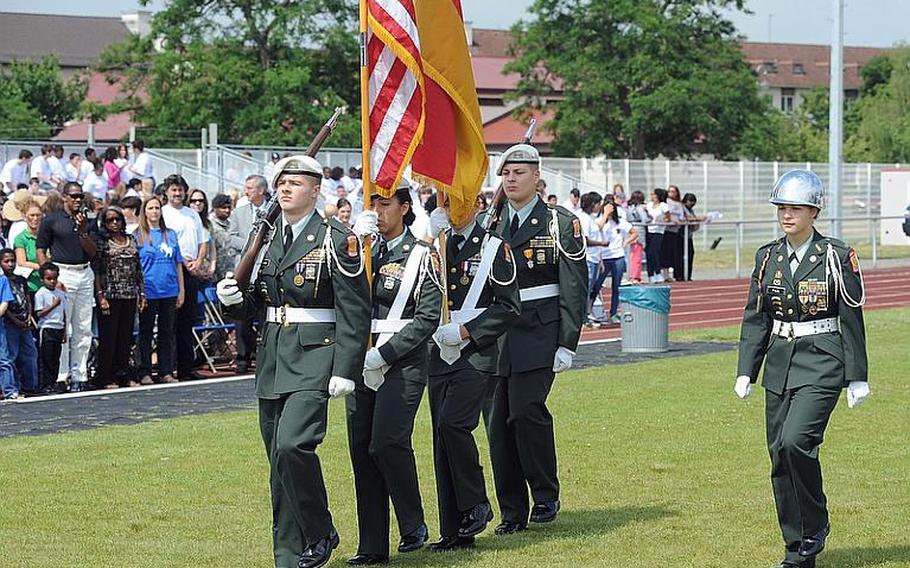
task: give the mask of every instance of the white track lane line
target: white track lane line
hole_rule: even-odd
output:
[[[126,387],[115,389],[101,389],[89,391],[23,398],[12,401],[3,401],[7,403],[26,404],[94,397],[123,395],[140,392],[176,388],[234,382],[251,379],[255,376],[249,373],[245,375],[215,378],[183,382],[146,385],[135,387]]]

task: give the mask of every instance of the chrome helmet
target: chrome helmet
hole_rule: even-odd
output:
[[[784,173],[777,181],[772,189],[769,201],[775,205],[798,205],[814,207],[820,210],[824,209],[826,194],[825,185],[816,173],[806,170],[795,169]]]

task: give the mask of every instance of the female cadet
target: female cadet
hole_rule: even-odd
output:
[[[408,185],[404,184],[389,199],[374,195],[372,212],[362,212],[354,231],[365,235],[378,226],[379,238],[374,243],[372,262],[373,282],[373,346],[367,353],[364,365],[364,384],[348,399],[347,412],[350,452],[354,471],[360,541],[357,554],[348,560],[348,564],[357,566],[387,563],[389,558],[389,498],[395,508],[401,539],[397,551],[404,553],[420,549],[428,539],[411,440],[415,418],[427,381],[428,343],[440,320],[441,292],[437,270],[438,258],[430,245],[416,239],[409,229],[415,218]]]
[[[841,241],[822,236],[812,225],[823,207],[824,186],[816,174],[801,169],[785,173],[773,187],[770,202],[778,207],[778,220],[785,236],[758,249],[742,326],[735,393],[741,398],[747,398],[764,359],[767,442],[772,464],[771,480],[786,551],[779,567],[815,567],[815,556],[823,550],[830,527],[818,455],[828,421],[843,387],[847,388],[848,407],[859,405],[870,393],[867,381],[867,362],[862,307],[866,298],[857,253]]]

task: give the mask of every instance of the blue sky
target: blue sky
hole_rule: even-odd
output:
[[[833,0],[749,0],[748,6],[755,14],[730,13],[731,18],[744,36],[753,41],[769,41],[769,30],[771,41],[801,43],[830,43]],[[850,0],[845,7],[846,45],[875,46],[890,46],[898,42],[910,41],[910,1],[904,0]],[[37,7],[35,0],[2,0],[2,10],[9,11],[110,16],[135,10],[139,3],[135,0],[42,0]],[[474,22],[476,27],[506,28],[519,19],[529,17],[526,11],[533,0],[509,0],[505,2],[492,2],[488,0],[462,0],[466,18]],[[161,0],[155,0],[151,8],[164,4]],[[78,13],[72,10],[78,6]]]

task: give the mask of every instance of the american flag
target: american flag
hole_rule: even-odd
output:
[[[366,51],[369,92],[369,118],[370,178],[381,194],[390,195],[395,189],[422,138],[425,120],[425,89],[416,12],[413,0],[366,0],[367,10]]]

